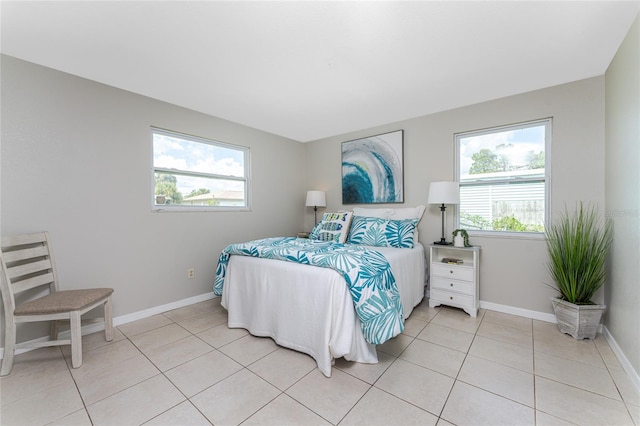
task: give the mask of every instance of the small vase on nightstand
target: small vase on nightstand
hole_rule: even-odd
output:
[[[469,245],[468,238],[468,234],[466,230],[464,229],[457,229],[452,232],[453,239],[453,243],[454,247],[468,247]]]

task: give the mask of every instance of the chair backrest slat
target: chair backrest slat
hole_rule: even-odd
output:
[[[16,282],[12,284],[12,290],[14,294],[16,294],[27,290],[45,285],[49,285],[54,284],[55,278],[53,273],[49,272],[49,273],[33,277]]]
[[[53,292],[57,290],[55,267],[48,242],[48,236],[46,232],[13,236],[3,238],[1,259],[2,267],[2,280],[0,284],[6,309],[15,307],[13,300],[15,294],[49,284],[49,290]]]
[[[41,232],[39,233],[27,234],[11,236],[4,237],[2,240],[2,244],[3,252],[5,247],[17,246],[33,244],[42,243],[46,243],[47,241],[46,232]]]
[[[45,259],[39,261],[23,264],[12,266],[7,265],[8,276],[11,282],[14,283],[20,280],[14,280],[17,278],[23,277],[27,275],[48,273],[52,268],[51,263],[49,259]]]
[[[14,262],[23,261],[40,257],[46,257],[50,255],[48,247],[44,245],[41,245],[36,247],[4,252],[2,255],[6,263],[9,264]]]

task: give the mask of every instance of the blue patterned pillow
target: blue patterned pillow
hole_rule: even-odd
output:
[[[384,219],[372,217],[354,216],[352,221],[347,243],[375,246],[383,246],[399,248],[413,248],[415,244],[414,239],[414,232],[419,220],[418,218],[399,220]]]
[[[344,243],[347,237],[352,217],[353,212],[341,212],[339,213],[324,213],[320,222],[314,227],[309,236],[309,239],[323,241],[331,241],[339,243]]]

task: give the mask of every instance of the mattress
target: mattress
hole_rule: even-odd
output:
[[[232,328],[246,328],[252,335],[270,337],[279,345],[308,354],[316,360],[319,370],[329,378],[334,359],[343,357],[347,360],[365,363],[377,363],[376,346],[365,341],[347,284],[341,274],[331,269],[277,260],[243,256],[231,256],[226,274],[221,303],[228,311],[228,326]],[[391,266],[402,301],[404,318],[408,318],[414,308],[424,297],[425,255],[423,245],[417,244],[413,249],[382,247],[370,247],[384,254]]]

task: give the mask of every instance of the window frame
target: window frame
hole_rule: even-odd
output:
[[[250,148],[206,138],[151,126],[150,132],[151,146],[151,208],[153,212],[205,212],[238,211],[251,211],[250,182],[251,178],[250,155]],[[244,171],[244,177],[221,175],[214,173],[210,173],[170,168],[156,167],[154,156],[155,151],[154,144],[154,139],[155,135],[159,135],[176,138],[188,141],[237,151],[243,153]],[[180,204],[172,204],[160,205],[156,204],[155,186],[156,186],[155,176],[156,172],[167,173],[182,176],[209,178],[244,182],[245,205],[241,206],[184,205]]]
[[[465,185],[461,180],[460,149],[460,143],[461,139],[472,136],[479,136],[507,131],[539,126],[544,124],[545,128],[545,155],[544,184],[544,201],[545,205],[544,212],[544,226],[547,230],[550,223],[551,201],[551,152],[553,117],[544,118],[470,131],[459,132],[454,134],[455,162],[454,172],[455,174],[455,181],[459,182],[460,187],[464,186],[481,185],[477,183]],[[493,237],[508,238],[531,239],[544,239],[545,235],[544,231],[537,232],[533,231],[526,231],[477,230],[468,230],[469,235],[480,237]],[[516,182],[539,182],[543,180],[539,178],[514,178],[510,178],[491,180],[490,184],[494,183],[498,185],[502,185]],[[454,217],[455,229],[460,228],[460,216],[461,210],[459,205],[455,205],[454,210]]]

